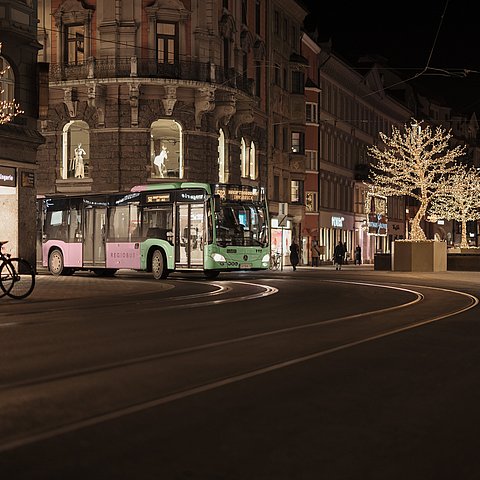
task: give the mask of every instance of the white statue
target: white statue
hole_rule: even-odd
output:
[[[75,147],[74,154],[74,177],[77,178],[84,178],[85,175],[84,170],[84,163],[83,156],[86,155],[86,151],[82,148],[82,144],[80,142],[76,148]]]
[[[167,150],[165,145],[162,145],[162,150],[159,155],[155,156],[153,163],[157,167],[160,177],[164,179],[166,171],[165,161],[168,157],[168,150]]]

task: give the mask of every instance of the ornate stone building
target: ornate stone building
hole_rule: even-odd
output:
[[[36,41],[37,29],[37,19],[36,2],[30,0],[16,1],[12,0],[4,1],[0,0],[0,43],[2,44],[0,54],[0,109],[0,188],[0,218],[1,240],[8,240],[5,250],[15,255],[20,255],[35,264],[35,229],[36,219],[35,212],[36,152],[43,139],[37,130],[38,106],[38,97],[42,83],[40,73],[37,67],[37,53],[40,46]],[[14,102],[24,112],[12,118],[5,114],[9,103]]]
[[[265,187],[267,182],[266,51],[265,42],[266,2],[258,0],[108,0],[40,0],[39,5],[39,40],[44,47],[40,54],[40,61],[50,63],[50,99],[47,118],[41,122],[41,131],[47,142],[38,154],[38,193],[75,193],[124,191],[137,184],[152,182],[190,181],[227,182]]]

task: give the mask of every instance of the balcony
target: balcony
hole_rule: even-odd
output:
[[[159,63],[155,60],[136,59],[138,57],[108,58],[92,58],[82,64],[54,63],[50,64],[50,81],[54,82],[75,80],[121,78],[152,78],[185,80],[216,84],[232,88],[238,89],[251,96],[254,96],[254,84],[252,79],[245,77],[231,68],[227,69],[211,63],[188,60],[179,61],[171,64]]]

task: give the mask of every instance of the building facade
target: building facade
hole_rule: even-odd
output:
[[[367,196],[370,159],[367,148],[380,142],[379,131],[390,135],[392,124],[401,128],[412,115],[412,108],[386,92],[384,72],[374,60],[366,59],[361,69],[354,68],[332,52],[329,44],[319,45],[306,33],[302,39],[302,54],[308,58],[309,66],[306,84],[306,141],[307,164],[305,202],[305,219],[302,232],[302,245],[304,264],[310,259],[312,243],[318,243],[321,251],[320,261],[331,262],[335,245],[340,241],[345,244],[349,258],[353,259],[355,247],[360,245],[363,262],[373,263],[375,253],[390,252],[390,245],[394,240],[405,238],[405,204],[403,198],[389,198],[386,202],[388,223],[375,231],[369,223],[367,215],[371,199]]]
[[[266,50],[265,45],[266,3],[255,0],[129,0],[123,1],[41,0],[39,4],[39,38],[44,47],[39,59],[50,64],[50,99],[47,118],[41,122],[41,130],[47,141],[39,153],[38,193],[80,193],[125,191],[138,184],[170,182],[177,180],[246,184],[265,188],[267,181],[267,120],[265,112]]]
[[[307,59],[301,55],[301,38],[303,22],[307,12],[298,2],[287,0],[269,0],[267,4],[268,31],[267,44],[267,85],[266,102],[268,122],[267,155],[268,163],[268,195],[271,217],[272,251],[281,255],[283,265],[289,265],[289,247],[294,240],[300,245],[302,238],[302,232],[305,215],[304,197],[305,175],[305,82],[308,65]]]
[[[35,188],[38,172],[36,165],[36,151],[44,140],[37,130],[41,73],[37,67],[37,53],[40,46],[36,41],[37,31],[37,6],[35,1],[0,1],[0,41],[1,45],[0,56],[0,132],[0,209],[1,241],[8,240],[5,250],[15,256],[20,255],[35,264],[36,217],[35,212]],[[12,101],[22,112],[15,116],[10,116]]]
[[[307,11],[297,0],[40,0],[39,5],[39,65],[49,65],[49,101],[40,114],[40,131],[47,141],[39,148],[36,181],[39,194],[72,193],[103,193],[129,190],[133,185],[181,180],[243,184],[265,189],[270,207],[273,251],[282,255],[282,265],[288,265],[289,246],[295,239],[301,246],[301,263],[309,264],[312,243],[320,244],[322,261],[328,262],[338,241],[344,242],[351,257],[357,244],[362,248],[364,262],[373,262],[375,253],[390,251],[391,242],[408,236],[405,199],[387,199],[387,226],[376,233],[369,229],[367,211],[372,202],[367,196],[369,164],[368,147],[379,143],[379,131],[390,134],[392,125],[401,127],[418,113],[429,114],[410,86],[400,82],[374,58],[364,58],[360,69],[351,65],[301,30]]]

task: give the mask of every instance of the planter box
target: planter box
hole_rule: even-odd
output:
[[[392,271],[399,271],[434,272],[440,272],[447,271],[447,246],[446,242],[440,241],[418,241],[398,240],[393,243],[392,250]]]
[[[391,271],[392,269],[391,253],[383,253],[381,254],[375,254],[374,257],[374,270],[381,270],[385,271],[386,270]]]
[[[449,249],[447,256],[447,269],[453,271],[480,271],[480,252],[476,249],[461,249],[462,253],[455,253],[450,250],[454,249]]]

